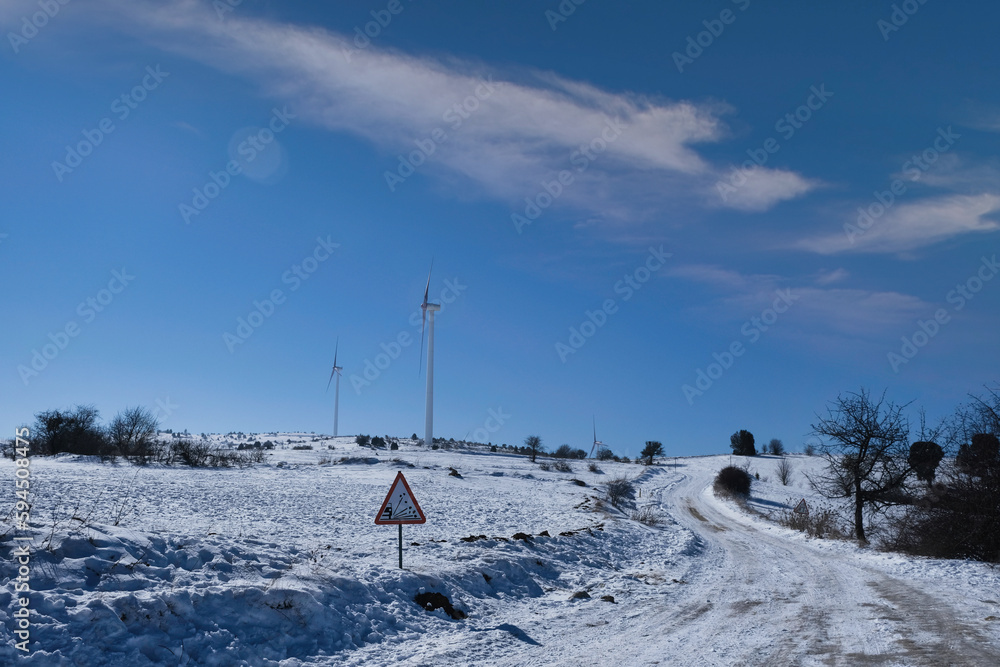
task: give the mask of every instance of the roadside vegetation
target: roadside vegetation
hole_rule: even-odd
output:
[[[841,394],[813,424],[812,437],[803,450],[806,455],[822,457],[826,463],[819,474],[796,473],[780,440],[772,439],[763,452],[782,457],[775,468],[776,480],[787,487],[795,475],[802,474],[813,488],[831,502],[831,506],[804,512],[785,511],[778,522],[817,537],[852,538],[865,545],[873,542],[881,548],[930,557],[1000,562],[1000,385],[987,385],[982,393],[969,395],[969,401],[931,428],[922,412],[916,435],[907,415],[910,404],[897,404],[883,393],[876,395],[865,388]],[[745,467],[729,466],[720,471],[715,483],[716,493],[739,500],[749,497],[751,485],[760,476],[750,474],[749,462]],[[742,429],[731,436],[730,445],[734,456],[757,457],[753,434]]]

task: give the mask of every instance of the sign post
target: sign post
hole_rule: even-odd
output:
[[[382,525],[398,524],[399,568],[403,568],[403,524],[421,524],[426,522],[426,518],[415,498],[402,472],[398,473],[375,518],[375,524]]]

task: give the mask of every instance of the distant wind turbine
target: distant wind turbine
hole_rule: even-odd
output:
[[[336,438],[338,434],[339,402],[339,382],[343,368],[337,365],[337,357],[339,349],[339,336],[337,342],[335,349],[335,359],[330,378],[326,391],[328,392],[330,385],[333,381],[336,375],[335,399],[334,418],[334,429],[333,434]]]
[[[591,452],[590,453],[590,458],[593,458],[595,449],[596,449],[600,446],[603,446],[603,442],[597,440],[596,433],[596,416],[593,419],[593,428],[594,438]]]
[[[433,446],[433,372],[434,350],[434,313],[441,309],[441,305],[428,302],[430,278],[433,267],[433,261],[428,276],[423,300],[421,307],[423,315],[421,338],[421,359],[422,355],[424,328],[428,329],[428,343],[426,385],[425,433],[424,444],[429,447]],[[430,315],[428,323],[428,312]]]

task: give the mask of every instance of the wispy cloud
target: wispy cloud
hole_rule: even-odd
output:
[[[727,136],[721,116],[729,110],[722,105],[657,99],[625,93],[614,93],[549,73],[495,70],[480,63],[405,54],[376,45],[354,50],[347,37],[323,29],[297,26],[231,13],[221,21],[208,3],[186,0],[162,3],[104,0],[105,17],[129,33],[137,33],[160,48],[259,83],[267,93],[290,103],[302,120],[328,129],[361,135],[387,153],[387,170],[396,169],[396,155],[411,152],[438,127],[447,134],[422,170],[465,178],[487,195],[517,202],[539,191],[541,182],[564,170],[574,170],[571,155],[594,142],[599,146],[610,121],[625,129],[575,179],[559,201],[608,216],[609,209],[627,216],[636,205],[683,197],[698,206],[714,206],[709,191],[722,170],[697,153],[697,144],[720,141]],[[809,191],[811,183],[792,171],[761,169],[728,205],[743,210],[762,210]],[[447,111],[482,90],[485,81],[497,88],[457,127]]]
[[[800,240],[794,244],[797,248],[828,255],[851,252],[860,253],[905,253],[955,237],[968,234],[993,232],[1000,229],[1000,223],[989,217],[1000,210],[1000,196],[992,194],[952,195],[929,198],[912,203],[896,205],[878,218],[848,219],[840,232]]]
[[[766,169],[758,168],[749,175],[745,183],[726,195],[725,199],[720,200],[720,206],[746,211],[760,212],[768,210],[781,202],[799,197],[818,187],[818,181],[808,179],[795,172],[781,169]]]
[[[718,294],[707,302],[693,308],[694,315],[712,323],[743,320],[769,306],[774,299],[776,290],[789,290],[795,298],[792,316],[782,328],[787,336],[798,335],[810,341],[820,334],[825,339],[838,336],[876,338],[927,313],[931,305],[916,297],[902,293],[859,289],[825,287],[829,283],[846,279],[847,273],[842,270],[821,274],[810,282],[804,281],[794,282],[775,275],[759,274],[745,274],[711,265],[683,265],[671,269],[669,275],[706,285]]]

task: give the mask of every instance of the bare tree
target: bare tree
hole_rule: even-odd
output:
[[[117,453],[128,458],[135,463],[145,464],[158,453],[157,433],[159,424],[154,414],[149,410],[139,406],[128,408],[117,414],[108,427],[107,432],[110,443]]]
[[[908,449],[909,423],[903,414],[904,407],[885,400],[885,392],[875,400],[866,389],[861,388],[859,392],[840,395],[834,404],[828,408],[828,414],[812,426],[814,435],[824,439],[818,448],[827,462],[827,470],[813,482],[819,491],[828,497],[854,497],[854,531],[858,541],[867,542],[864,526],[864,509],[879,511],[890,505],[898,504],[906,479],[912,471],[907,461]]]
[[[776,474],[779,480],[782,484],[787,486],[791,478],[792,468],[788,458],[783,457],[779,462],[776,470]]]
[[[783,443],[780,439],[775,438],[770,440],[767,449],[772,455],[776,455],[780,456],[785,454],[785,449]]]
[[[532,464],[536,461],[537,454],[543,451],[542,442],[539,436],[532,435],[527,437],[524,442],[526,447],[529,449]]]

